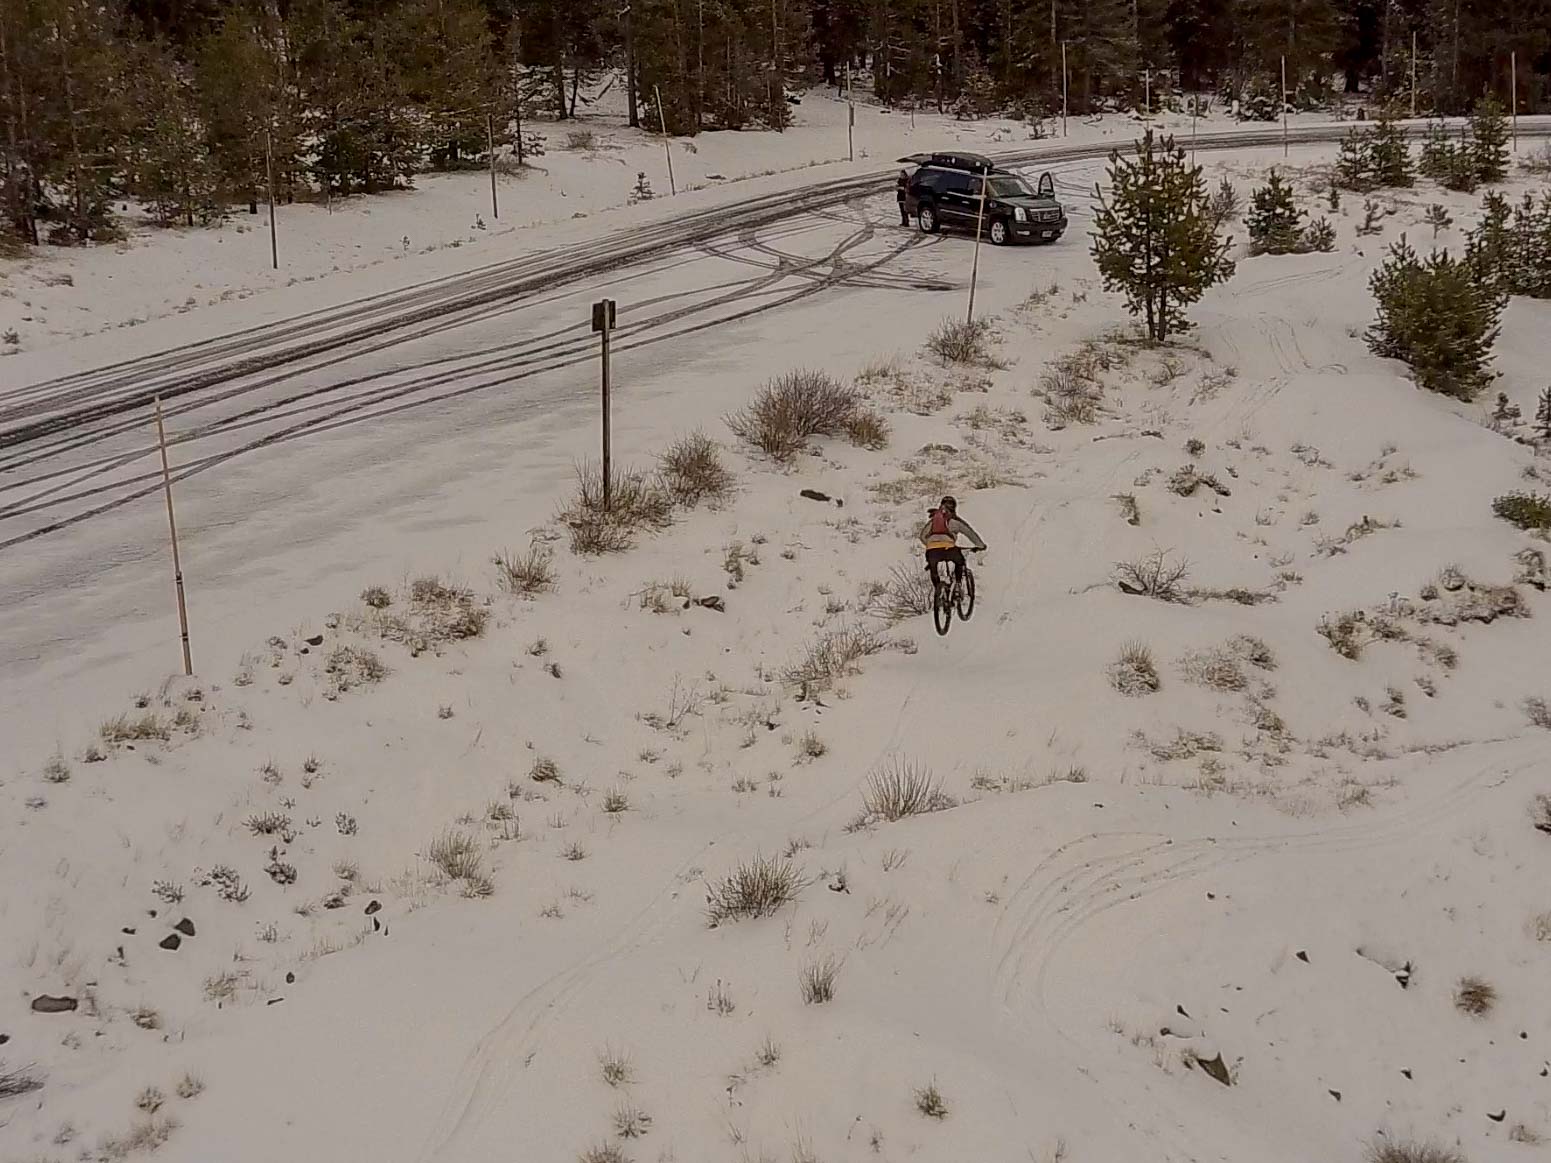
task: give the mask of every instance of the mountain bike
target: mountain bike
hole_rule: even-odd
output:
[[[975,584],[973,571],[966,560],[961,576],[952,576],[948,581],[936,583],[933,598],[933,614],[936,631],[940,635],[947,635],[954,611],[958,612],[960,620],[967,621],[972,615],[975,603]],[[979,553],[979,549],[968,549],[967,553]]]

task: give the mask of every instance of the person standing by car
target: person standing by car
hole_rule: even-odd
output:
[[[902,226],[907,227],[911,225],[907,207],[907,201],[910,178],[909,170],[901,169],[896,182],[896,195]]]

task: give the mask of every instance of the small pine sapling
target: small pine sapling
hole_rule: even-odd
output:
[[[1430,206],[1424,219],[1424,223],[1432,227],[1434,240],[1436,239],[1440,231],[1453,225],[1452,217],[1443,205],[1434,203]]]

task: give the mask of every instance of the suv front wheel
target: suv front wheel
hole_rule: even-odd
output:
[[[930,205],[922,205],[918,212],[918,225],[921,233],[937,233],[941,227],[934,207]]]

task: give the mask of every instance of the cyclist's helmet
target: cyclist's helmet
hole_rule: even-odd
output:
[[[949,495],[943,497],[940,502],[940,508],[944,511],[951,514],[956,513],[957,502],[953,496]]]

